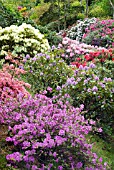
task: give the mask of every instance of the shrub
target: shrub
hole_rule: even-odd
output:
[[[110,75],[110,77],[114,79],[114,61],[108,60],[103,64],[104,66],[107,70],[107,76]]]
[[[7,99],[11,99],[10,100],[14,98],[17,98],[18,94],[23,93],[23,96],[26,97],[29,95],[30,95],[28,91],[25,88],[29,89],[30,88],[30,84],[26,83],[21,79],[21,75],[26,73],[23,69],[23,64],[20,63],[19,60],[14,59],[12,55],[10,53],[9,55],[5,57],[5,61],[4,59],[0,60],[0,68],[1,66],[0,71],[0,99],[3,99],[1,100],[6,101]],[[8,64],[7,62],[8,60]],[[9,64],[10,63],[12,64]]]
[[[91,25],[92,24],[96,22],[96,18],[90,18],[92,19],[87,18],[83,21],[81,21],[79,20],[76,26],[73,27],[68,31],[67,36],[72,39],[74,40],[81,41],[82,39],[83,34],[85,33],[85,29]]]
[[[19,56],[23,57],[24,56],[29,53],[31,56],[32,57],[38,52],[44,52],[44,51],[49,49],[49,45],[47,39],[44,38],[44,35],[41,34],[38,29],[36,29],[30,25],[28,24],[23,23],[22,25],[18,26],[12,25],[12,26],[1,29],[0,30],[0,47],[1,49],[0,56],[3,57],[6,55],[7,55],[8,51],[11,51],[12,53],[12,55]]]
[[[104,17],[111,17],[113,12],[113,9],[112,11],[111,6],[108,0],[103,0],[99,1],[96,1],[95,4],[94,2],[90,8],[89,12],[89,16],[92,17],[92,16],[100,18],[99,17],[101,18]]]
[[[40,19],[41,15],[42,17],[44,13],[48,11],[50,7],[50,3],[43,3],[31,9],[30,13],[29,11],[30,15],[30,19],[35,20],[33,21],[37,24],[41,24]]]
[[[85,15],[82,13],[78,13],[77,18],[79,20],[84,20],[85,19]]]
[[[58,21],[58,18],[54,21],[47,24],[46,26],[49,30],[59,32],[61,30],[63,30],[67,28],[71,25],[75,23],[77,20],[77,14],[71,14],[67,16],[66,19],[66,23],[65,23],[63,15]],[[66,24],[66,28],[64,28],[65,26]]]
[[[83,103],[85,107],[84,107],[87,112],[86,114],[85,112],[85,118],[89,119],[90,118],[97,121],[97,125],[103,127],[104,133],[112,133],[113,127],[113,123],[114,103],[113,98],[114,100],[114,82],[110,77],[106,77],[105,75],[105,71],[104,67],[99,67],[101,66],[96,67],[92,62],[88,68],[87,66],[83,67],[82,64],[79,68],[79,69],[74,70],[74,76],[73,76],[70,78],[68,78],[65,84],[61,90],[59,92],[63,94],[66,93],[70,94],[73,100],[73,105],[77,107],[79,105]],[[106,73],[107,75],[107,70]]]
[[[106,12],[101,6],[97,6],[97,4],[95,7],[90,10],[89,15],[91,16],[98,17],[102,17],[106,16],[106,14],[105,16]]]
[[[48,26],[44,26],[38,25],[37,27],[42,34],[45,34],[43,35],[47,38],[50,45],[51,46],[56,45],[57,46],[60,42],[61,44],[62,39],[59,35],[58,37],[56,31],[51,31],[46,27]]]
[[[82,41],[88,44],[100,46],[107,47],[114,47],[114,42],[113,44],[114,36],[114,20],[101,20],[103,21],[98,21],[95,23],[91,25],[86,29],[85,30],[85,35],[84,33]]]
[[[76,60],[76,58],[82,57],[80,56],[84,55],[88,53],[91,53],[95,51],[107,50],[104,48],[103,48],[96,46],[88,45],[84,43],[81,43],[75,40],[73,40],[67,37],[63,38],[63,39],[62,43],[58,45],[58,48],[63,50],[63,54],[60,56],[68,63],[66,64],[71,64],[69,63]]]
[[[41,15],[39,20],[40,20],[41,25],[45,25],[58,19],[59,14],[58,13],[58,8],[56,4],[52,3],[51,4],[49,3],[45,3],[50,5],[47,6],[49,7],[48,10],[47,10]]]
[[[1,13],[0,18],[0,26],[5,27],[9,26],[13,24],[18,24],[19,20],[21,20],[19,21],[23,20],[20,14],[16,11],[10,10],[12,9],[7,7],[9,6],[5,6],[2,2],[1,0],[0,1],[0,15]]]
[[[56,20],[56,21],[51,22],[46,25],[46,26],[49,30],[59,32],[59,26],[61,31],[62,30],[64,29],[64,23],[65,22],[61,21]]]
[[[18,169],[29,169],[33,170],[42,169],[60,169],[58,170],[67,169],[65,170],[72,169],[86,169],[84,170],[95,169],[106,170],[105,166],[101,164],[103,158],[98,158],[96,154],[92,153],[91,149],[92,145],[87,143],[85,136],[92,130],[92,126],[88,124],[88,123],[81,114],[83,108],[83,104],[79,108],[75,108],[70,106],[69,102],[64,99],[62,100],[58,100],[58,104],[53,104],[52,100],[43,95],[37,95],[33,98],[30,97],[24,100],[20,95],[19,99],[19,103],[13,100],[7,102],[5,107],[0,104],[0,108],[6,115],[5,122],[9,124],[9,132],[10,136],[6,138],[6,141],[13,143],[16,147],[16,151],[6,156],[6,158],[11,165]],[[95,124],[92,120],[90,124]],[[65,99],[69,96],[66,94]]]
[[[62,86],[66,81],[67,77],[69,77],[72,72],[72,71],[57,54],[45,54],[39,53],[33,58],[29,60],[29,58],[27,61],[27,56],[24,60],[25,64],[25,69],[27,72],[25,76],[24,74],[24,79],[32,85],[32,89],[34,93],[39,92],[46,90],[48,91],[48,95],[52,95],[52,93],[56,90],[57,86]],[[48,90],[49,88],[53,90]]]
[[[29,87],[30,89],[30,85],[29,84],[19,80],[15,78],[9,73],[5,70],[5,68],[2,70],[0,70],[0,98],[4,101],[8,99],[8,98],[10,99],[17,98],[17,96],[19,93],[23,93],[26,97],[29,94],[25,88],[25,87]],[[16,68],[15,69],[16,74],[19,74],[19,72],[23,72],[22,70],[20,71],[20,69]],[[12,70],[13,69],[13,65],[11,65],[8,67]]]
[[[93,61],[92,62],[96,64],[100,64],[100,62],[102,66],[106,63],[104,62],[110,61],[114,62],[114,51],[113,49],[109,49],[109,50],[106,49],[104,50],[99,51],[91,52],[90,53],[85,55],[82,57],[76,58],[76,61],[71,63],[71,65],[74,65],[78,67],[81,65],[86,66],[89,62]],[[109,65],[108,68],[110,68]]]

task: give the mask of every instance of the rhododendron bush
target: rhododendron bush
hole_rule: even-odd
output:
[[[56,169],[60,170],[65,169],[80,169],[91,170],[89,169],[97,170],[97,169],[101,170],[105,170],[106,163],[102,164],[102,158],[98,158],[96,154],[91,152],[92,145],[88,144],[85,137],[92,129],[92,125],[96,124],[92,120],[88,125],[88,121],[83,118],[85,117],[81,115],[84,106],[82,105],[78,108],[72,107],[66,99],[69,97],[68,94],[65,94],[65,99],[58,99],[58,102],[54,105],[52,100],[43,95],[37,95],[33,98],[29,97],[25,99],[21,96],[19,96],[18,101],[14,100],[7,101],[6,105],[2,105],[2,101],[0,101],[1,105],[0,106],[0,111],[5,114],[4,122],[9,125],[9,132],[10,136],[5,139],[9,142],[13,143],[17,150],[12,153],[7,155],[6,158],[9,162],[9,166],[11,165],[18,169],[29,169],[33,170],[42,169],[42,170],[47,169]]]
[[[81,41],[84,33],[85,33],[85,29],[86,29],[93,24],[97,22],[97,19],[95,18],[87,18],[83,21],[81,21],[79,20],[76,26],[74,26],[68,31],[67,36],[72,39],[74,40]]]
[[[26,96],[29,94],[25,88],[26,87],[30,87],[30,85],[29,84],[19,80],[15,78],[9,73],[6,71],[0,70],[0,98],[3,100],[5,100],[9,98],[12,99],[12,98],[16,98],[19,93],[22,93]]]
[[[44,35],[40,33],[38,29],[36,29],[29,24],[23,23],[23,24],[19,26],[13,25],[9,26],[11,27],[5,27],[7,28],[0,29],[0,47],[1,51],[0,52],[0,56],[3,57],[10,51],[13,55],[22,57],[26,55],[26,54],[30,54],[31,56],[31,57],[38,53],[39,52],[43,52],[49,49],[49,44],[47,39],[45,39]]]
[[[90,18],[92,19],[87,18],[83,21],[79,21],[79,23],[75,26],[74,26],[68,31],[67,36],[72,39],[75,40],[89,44],[96,46],[110,47],[114,47],[114,21],[113,19],[105,20],[101,20],[101,21],[95,18]]]
[[[86,119],[92,118],[93,120],[97,120],[97,125],[103,127],[103,129],[105,133],[109,133],[111,129],[112,132],[113,130],[113,125],[114,121],[113,117],[114,109],[114,83],[113,78],[112,80],[108,74],[107,76],[109,77],[105,77],[105,70],[103,71],[104,68],[95,66],[95,64],[91,63],[88,68],[88,66],[83,67],[82,65],[77,69],[74,68],[74,76],[71,77],[67,79],[66,83],[60,89],[60,93],[63,94],[67,92],[68,93],[69,93],[73,100],[73,104],[76,108],[79,104],[83,103],[85,107],[84,107],[87,112],[87,113],[84,114]]]
[[[106,50],[105,48],[101,47],[88,45],[84,43],[80,43],[79,41],[73,40],[67,37],[65,38],[63,38],[62,44],[60,44],[59,43],[58,48],[64,50],[62,55],[60,56],[64,59],[65,59],[68,64],[70,64],[71,61],[75,61],[75,59],[79,57],[88,53],[100,50]]]
[[[72,69],[65,63],[63,59],[56,55],[52,54],[46,54],[40,53],[30,59],[29,59],[27,55],[24,59],[24,64],[25,62],[24,69],[26,70],[26,74],[24,74],[24,80],[25,80],[31,84],[31,89],[32,87],[33,92],[37,93],[42,92],[42,91],[47,90],[47,92],[45,91],[45,94],[46,92],[48,96],[52,95],[52,93],[56,91],[57,87],[57,86],[61,86],[66,82],[67,78],[71,76],[72,74]]]
[[[76,58],[74,62],[71,62],[71,65],[73,65],[77,67],[81,66],[80,65],[84,66],[88,65],[88,63],[92,61],[92,62],[96,64],[98,64],[102,63],[100,64],[105,65],[105,62],[110,61],[112,61],[113,64],[114,60],[114,50],[112,49],[107,50],[105,49],[104,51],[104,49],[100,51],[91,52],[86,54],[86,55]]]
[[[88,44],[100,46],[107,47],[114,47],[114,20],[101,20],[103,21],[98,21],[93,24],[91,24],[87,29],[86,27],[85,32],[83,36],[82,41]]]

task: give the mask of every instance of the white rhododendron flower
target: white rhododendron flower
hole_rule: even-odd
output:
[[[17,56],[21,54],[23,56],[27,55],[25,54],[30,54],[31,57],[33,57],[35,53],[36,54],[40,52],[44,52],[50,49],[50,47],[48,41],[43,34],[42,35],[38,29],[36,29],[29,24],[23,23],[23,24],[19,26],[13,25],[9,26],[11,27],[1,28],[0,26],[0,48],[5,50],[3,51],[1,51],[0,56],[7,55],[8,51],[11,51],[11,53],[16,55]]]

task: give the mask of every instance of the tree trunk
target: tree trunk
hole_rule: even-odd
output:
[[[58,0],[58,31],[60,31],[60,17],[61,13],[60,8],[60,0]]]
[[[80,4],[82,7],[82,0],[80,0]]]
[[[67,11],[66,4],[66,0],[64,0],[64,31],[66,28],[66,23]]]
[[[86,17],[88,17],[88,0],[86,0]]]
[[[109,0],[111,6],[113,11],[113,20],[114,18],[114,3],[111,1],[113,0]]]

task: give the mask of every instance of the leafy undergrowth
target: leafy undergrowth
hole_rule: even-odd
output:
[[[97,135],[89,135],[88,134],[87,139],[89,143],[94,143],[93,148],[92,147],[93,152],[95,152],[98,156],[99,158],[102,154],[103,161],[104,162],[102,163],[107,162],[108,166],[109,166],[109,170],[114,170],[114,144],[113,146],[114,142],[114,136],[109,139],[106,140],[105,138],[105,140],[101,138]]]
[[[13,148],[13,146],[9,146],[6,141],[7,140],[5,140],[8,134],[8,127],[5,125],[0,125],[0,170],[14,170],[14,168],[8,167],[7,168],[7,163],[6,158],[5,158],[8,153],[10,153]]]

